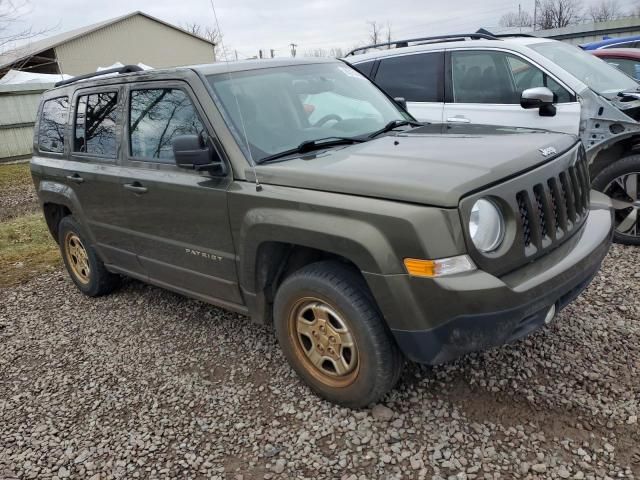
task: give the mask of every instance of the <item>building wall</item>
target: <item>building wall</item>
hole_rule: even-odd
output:
[[[53,85],[5,85],[0,87],[0,162],[27,158],[32,154],[33,138],[33,129],[36,118],[39,101],[41,94]]]
[[[140,62],[156,68],[168,67],[213,62],[213,46],[209,43],[140,15],[136,15],[63,44],[55,48],[61,72],[66,74],[77,75],[96,71],[98,67],[111,65],[118,61],[124,64],[136,64]]]
[[[603,40],[604,36],[613,38],[640,35],[640,18],[635,17],[604,22],[579,24],[557,29],[543,30],[539,30],[533,33],[538,36],[560,40],[577,45]]]

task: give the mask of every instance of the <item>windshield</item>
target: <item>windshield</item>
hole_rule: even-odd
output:
[[[532,44],[528,46],[555,63],[583,82],[593,90],[600,94],[615,93],[625,90],[634,90],[638,89],[638,83],[630,77],[621,72],[595,56],[584,51],[578,47],[557,41]]]
[[[218,103],[240,146],[246,151],[248,143],[254,163],[263,158],[298,147],[302,142],[334,137],[361,137],[381,129],[391,121],[410,119],[397,106],[368,80],[352,68],[337,62],[269,68],[212,75],[208,77]]]

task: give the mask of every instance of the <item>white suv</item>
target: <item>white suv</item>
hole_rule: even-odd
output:
[[[409,112],[420,121],[455,124],[460,123],[486,124],[546,129],[580,135],[587,150],[594,187],[612,197],[616,211],[616,241],[640,246],[640,86],[637,81],[597,58],[569,44],[530,36],[499,36],[477,33],[414,39],[367,46],[350,52],[345,60],[373,80],[391,96],[406,104]]]

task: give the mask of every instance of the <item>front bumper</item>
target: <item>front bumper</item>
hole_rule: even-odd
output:
[[[542,326],[548,311],[554,304],[558,312],[586,288],[597,272],[610,247],[613,230],[611,207],[608,197],[592,191],[590,212],[582,228],[557,249],[529,264],[499,278],[480,270],[468,273],[432,279],[411,277],[407,275],[386,275],[364,274],[400,348],[409,359],[420,363],[435,364],[445,362],[472,351],[482,350],[508,343],[525,336]]]

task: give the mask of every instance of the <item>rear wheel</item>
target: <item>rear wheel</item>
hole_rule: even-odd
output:
[[[602,192],[611,197],[615,211],[615,227],[614,242],[630,245],[640,245],[640,155],[633,155],[624,158],[614,163],[600,172],[592,182],[595,189]]]
[[[289,276],[281,285],[276,296],[274,308],[274,321],[277,338],[287,359],[298,374],[318,395],[332,402],[349,407],[363,407],[377,401],[395,385],[401,373],[403,358],[389,332],[362,279],[357,272],[337,262],[320,262],[305,267]]]
[[[85,294],[93,297],[108,294],[119,285],[120,277],[107,271],[103,263],[99,258],[76,220],[71,216],[66,216],[60,222],[58,230],[58,239],[64,263],[71,278],[79,289]]]

